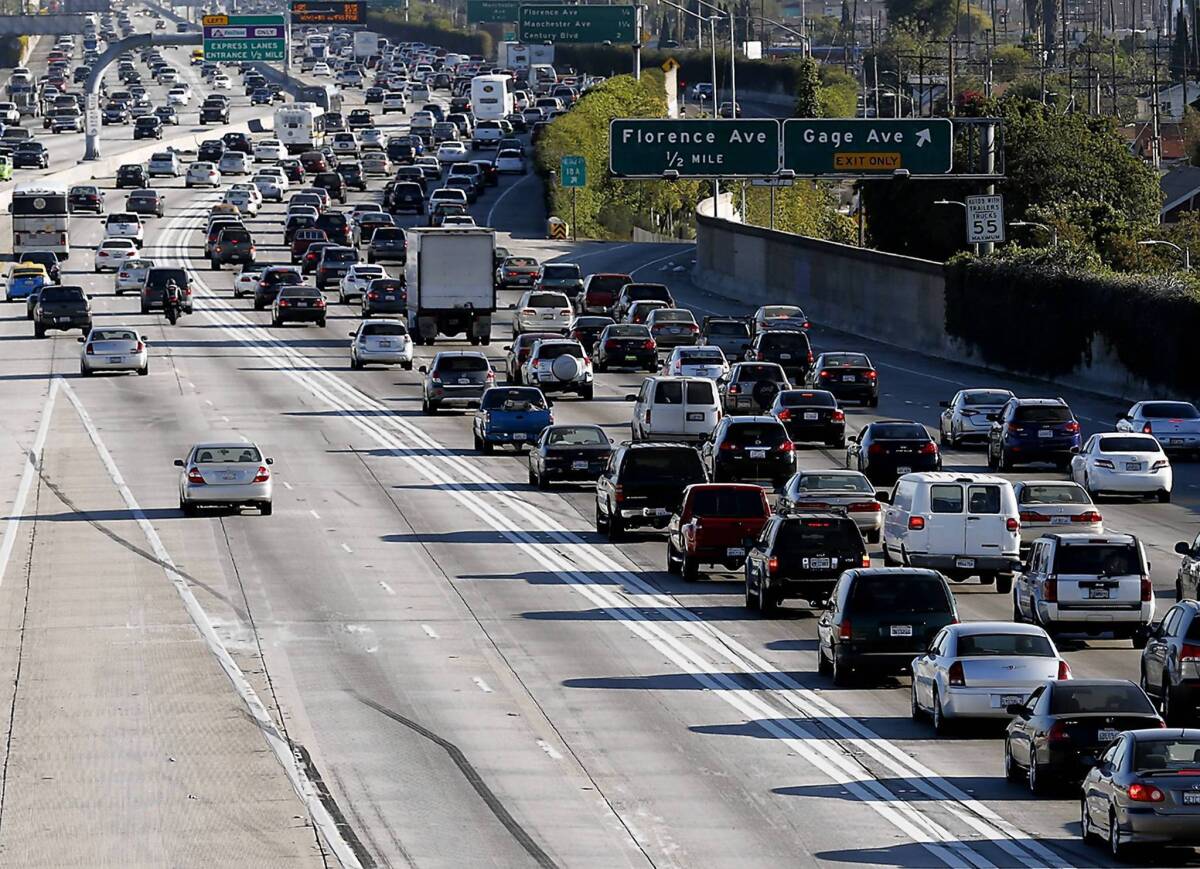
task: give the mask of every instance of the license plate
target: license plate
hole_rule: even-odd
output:
[[[1011,705],[1023,705],[1025,700],[1024,695],[1013,695],[1000,695],[1000,705],[1001,708]]]
[[[228,481],[232,481],[237,480],[238,476],[236,472],[223,472],[221,476],[222,480]]]
[[[749,449],[749,455],[751,459],[765,459],[767,452],[765,449]]]
[[[667,515],[667,510],[664,508],[644,508],[642,512],[646,516],[663,516]]]
[[[789,353],[780,353],[778,357],[782,360],[790,360],[793,356]]]
[[[542,317],[543,320],[553,320],[556,316],[552,314],[543,314]]]
[[[1118,730],[1114,728],[1103,728],[1098,730],[1097,735],[1098,741],[1102,744],[1108,743],[1116,739],[1119,734]]]
[[[516,432],[518,433],[513,433],[512,437],[514,441],[523,441],[527,439],[527,434],[522,432]]]
[[[830,558],[807,558],[808,567],[812,569],[828,569],[831,565]]]
[[[815,420],[819,419],[819,414],[816,412],[806,412],[802,415],[804,420]]]
[[[1049,524],[1057,526],[1070,524],[1070,517],[1064,516],[1052,516]]]
[[[111,364],[115,364],[120,363],[124,361],[124,357],[120,356],[110,356],[107,361]]]
[[[857,378],[853,375],[844,375],[842,378],[843,382],[854,382]]]
[[[636,361],[638,357],[635,355],[626,355],[625,358],[626,361]]]
[[[912,472],[911,466],[898,466],[896,470],[898,475],[902,475],[910,473]]]
[[[1182,803],[1185,805],[1200,805],[1200,792],[1195,792],[1185,791],[1182,795]]]
[[[378,343],[381,348],[390,348],[394,346],[392,341],[382,340]]]
[[[467,385],[471,383],[470,378],[464,378],[458,378],[458,384],[463,385]]]
[[[1054,435],[1052,430],[1039,430],[1037,434],[1038,438],[1050,438]]]
[[[393,294],[389,295],[385,295],[384,298],[387,301],[395,301],[397,297]]]
[[[1184,438],[1169,438],[1167,442],[1171,445],[1180,445],[1184,444]],[[1197,795],[1197,800],[1200,801],[1200,794]],[[1189,795],[1186,793],[1185,797]]]
[[[690,422],[702,422],[704,419],[704,412],[688,412],[686,415],[686,420]]]
[[[586,470],[588,467],[588,462],[585,460],[574,460],[572,463],[572,470]]]
[[[1141,463],[1135,462],[1128,462],[1124,464],[1126,471],[1140,471],[1142,467]]]
[[[680,334],[681,329],[677,327],[669,327],[666,331],[670,334]]]
[[[909,637],[913,636],[913,629],[911,625],[892,625],[890,628],[890,635],[893,637]]]
[[[973,569],[976,565],[975,559],[971,558],[956,558],[955,563],[956,567],[964,569]]]
[[[745,556],[745,549],[741,547],[729,547],[727,550],[727,557],[740,557]]]
[[[1102,599],[1107,600],[1110,596],[1109,588],[1089,588],[1087,597],[1090,599]]]

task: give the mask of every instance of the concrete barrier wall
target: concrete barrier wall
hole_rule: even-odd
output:
[[[783,303],[800,305],[815,322],[848,333],[946,360],[1027,377],[1027,372],[1009,370],[984,362],[977,348],[945,333],[945,277],[942,263],[870,250],[722,220],[698,213],[696,257],[692,281],[701,287],[751,306]],[[1175,394],[1173,389],[1151,383],[1132,374],[1102,338],[1094,338],[1090,361],[1054,383],[1098,393],[1132,399]]]

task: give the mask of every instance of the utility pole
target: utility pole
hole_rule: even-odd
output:
[[[1152,89],[1151,100],[1152,122],[1151,157],[1152,165],[1156,170],[1160,168],[1159,109],[1158,96],[1159,92],[1158,77],[1158,42],[1156,38],[1153,48],[1154,53],[1152,73]]]
[[[947,106],[947,114],[953,118],[955,111],[954,101],[955,85],[955,60],[954,43],[953,36],[947,40],[948,44],[948,58],[949,62],[948,73]]]

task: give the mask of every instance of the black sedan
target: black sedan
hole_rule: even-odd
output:
[[[304,285],[289,285],[280,287],[272,307],[272,326],[279,326],[286,322],[314,322],[321,327],[325,327],[327,313],[325,296],[316,288]]]
[[[942,459],[938,447],[922,424],[912,421],[884,420],[870,423],[858,434],[848,437],[846,447],[846,468],[864,473],[873,483],[890,484],[898,477],[912,472],[941,470]]]
[[[43,169],[48,168],[49,154],[48,149],[42,143],[34,141],[23,141],[12,151],[12,159],[14,168],[28,168]]]
[[[602,373],[612,368],[631,368],[654,372],[658,370],[657,344],[645,325],[631,324],[613,324],[605,328],[595,342],[594,361],[594,370]]]
[[[1037,794],[1053,781],[1078,782],[1110,743],[1124,731],[1165,726],[1146,694],[1133,682],[1117,679],[1073,679],[1047,682],[1034,690],[1023,704],[1010,705],[1007,710],[1014,716],[1007,729],[1004,750],[1004,770],[1008,781],[1025,780],[1030,790]]]
[[[384,95],[384,89],[377,86],[367,87],[364,93],[364,104],[382,103]]]
[[[162,217],[164,213],[164,205],[165,197],[159,191],[148,189],[138,189],[128,195],[125,207],[127,211],[143,215]]]
[[[551,425],[544,429],[529,454],[528,463],[529,484],[545,491],[553,481],[580,481],[593,482],[599,477],[608,461],[613,446],[601,427],[594,425]]]
[[[829,447],[841,449],[845,447],[845,416],[832,393],[825,390],[792,389],[780,392],[767,412],[783,424],[793,442],[798,443],[822,443]]]
[[[68,192],[68,208],[71,213],[85,211],[100,214],[104,212],[104,194],[97,185],[73,185]]]
[[[879,399],[878,373],[866,354],[853,352],[829,352],[820,354],[807,373],[806,384],[811,388],[827,389],[841,400],[859,400],[864,406],[877,407]]]
[[[101,118],[102,125],[125,124],[130,121],[130,113],[126,104],[122,102],[115,102],[108,105],[104,108]]]

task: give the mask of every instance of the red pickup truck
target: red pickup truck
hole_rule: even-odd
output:
[[[681,575],[687,581],[696,581],[701,564],[711,565],[720,564],[731,570],[738,570],[746,559],[745,539],[758,537],[772,513],[763,488],[752,484],[719,483],[691,484],[685,489],[679,512],[673,515],[668,526],[667,555],[667,571]]]

